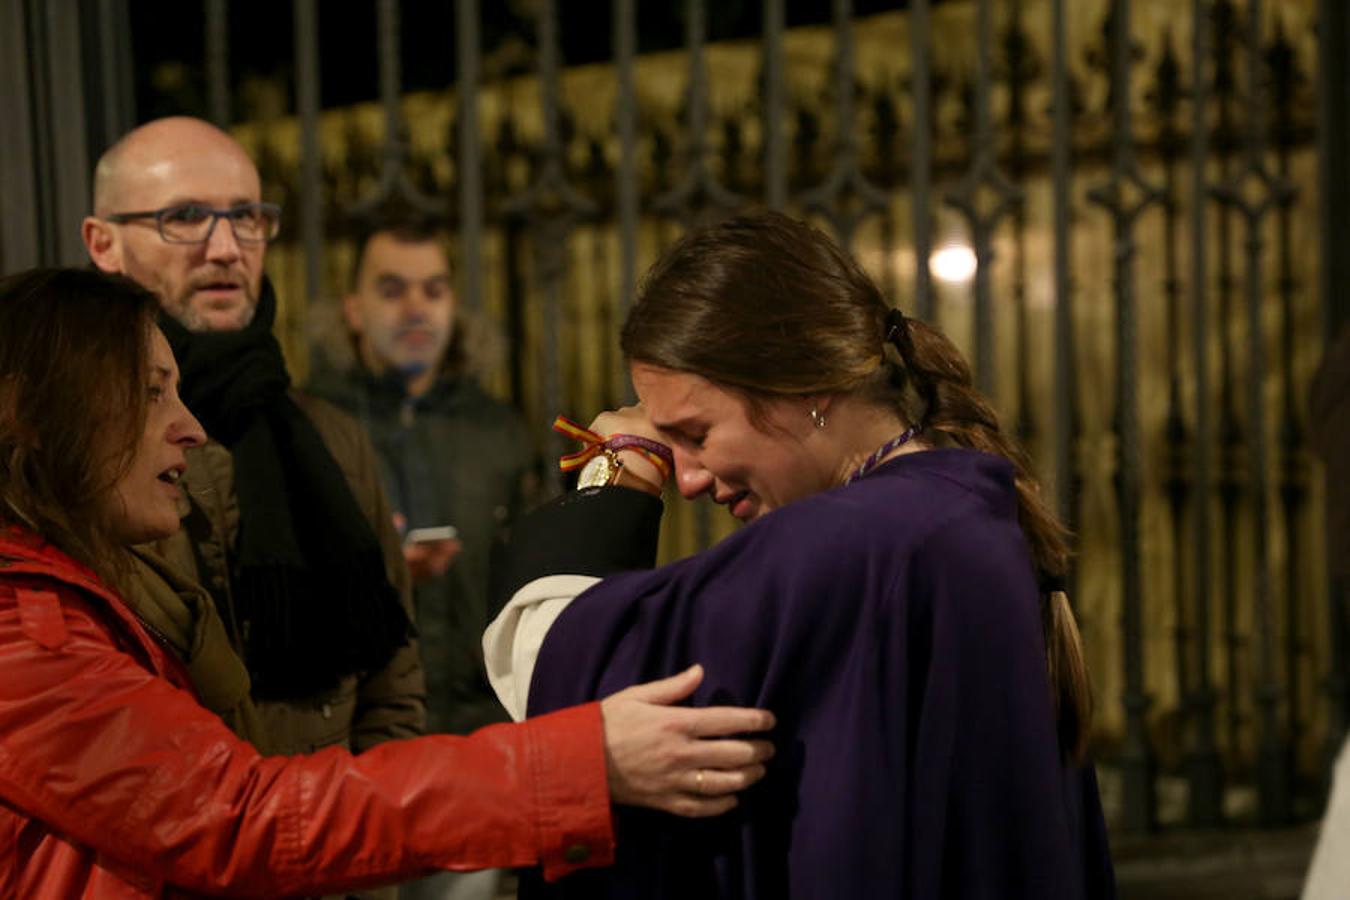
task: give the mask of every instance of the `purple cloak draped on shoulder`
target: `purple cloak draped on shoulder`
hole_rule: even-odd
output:
[[[618,860],[615,868],[581,873],[554,886],[527,880],[521,896],[657,898],[1018,898],[1095,898],[1115,895],[1094,772],[1062,762],[1046,668],[1037,582],[1018,521],[1011,468],[999,458],[964,450],[936,450],[901,456],[853,485],[812,496],[767,515],[703,553],[656,570],[610,576],[576,599],[550,630],[534,670],[528,710],[533,716],[703,663],[707,674],[693,705],[731,704],[769,708],[777,715],[776,755],[763,782],[743,795],[740,808],[714,820],[687,820],[631,808],[617,811]]]

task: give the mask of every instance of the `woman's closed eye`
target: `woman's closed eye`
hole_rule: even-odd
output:
[[[680,429],[670,432],[673,441],[686,448],[699,450],[703,449],[707,436],[707,431],[692,432]]]

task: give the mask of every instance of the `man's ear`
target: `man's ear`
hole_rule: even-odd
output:
[[[112,225],[104,220],[94,216],[88,216],[81,223],[81,234],[91,260],[97,268],[105,272],[120,273],[124,272],[120,235]]]

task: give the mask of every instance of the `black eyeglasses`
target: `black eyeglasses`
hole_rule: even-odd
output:
[[[236,240],[242,244],[253,244],[273,240],[279,232],[281,207],[270,203],[245,203],[222,209],[195,203],[184,203],[156,210],[110,214],[104,217],[108,222],[123,223],[135,220],[153,218],[162,239],[170,243],[195,244],[209,241],[217,223],[222,218],[228,221]]]

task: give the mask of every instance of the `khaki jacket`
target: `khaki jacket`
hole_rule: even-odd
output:
[[[201,704],[218,715],[234,733],[248,742],[264,755],[275,754],[250,693],[250,679],[245,665],[233,645],[211,597],[205,590],[168,566],[164,560],[138,547],[133,552],[132,575],[123,598],[147,630],[184,665]]]
[[[383,670],[345,679],[336,689],[298,701],[252,701],[252,710],[236,709],[231,726],[266,753],[290,755],[311,752],[329,745],[344,745],[356,753],[387,740],[417,736],[425,730],[425,691],[423,669],[414,641],[397,650]],[[166,606],[153,600],[166,592],[162,568],[200,585],[216,597],[229,598],[230,569],[239,523],[239,509],[234,489],[232,457],[224,445],[210,443],[188,452],[189,467],[182,480],[187,495],[182,528],[174,537],[140,549],[142,561],[137,570],[138,582],[127,589],[143,620],[154,626],[153,612]],[[398,539],[380,483],[374,452],[356,421],[324,401],[296,393],[292,397],[308,415],[343,472],[361,509],[371,522],[382,547],[390,579],[411,613],[409,582]],[[232,704],[238,691],[227,666],[217,662],[210,671],[227,681],[219,686],[227,705]],[[220,623],[236,652],[243,642],[236,622]],[[209,636],[189,636],[179,640],[209,641]],[[185,595],[181,582],[174,591],[181,600]],[[200,620],[211,629],[210,619],[220,622],[218,615]]]

